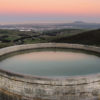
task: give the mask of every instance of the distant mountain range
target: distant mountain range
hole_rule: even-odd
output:
[[[74,21],[76,22],[66,24],[64,25],[71,26],[74,28],[89,29],[96,29],[100,28],[100,23],[88,23],[80,21]]]
[[[64,23],[58,24],[21,24],[7,25],[0,25],[0,29],[17,29],[23,31],[28,31],[32,30],[39,31],[47,30],[60,29],[99,29],[100,27],[100,23],[88,23],[80,21],[76,21],[72,23],[66,23],[62,24]]]

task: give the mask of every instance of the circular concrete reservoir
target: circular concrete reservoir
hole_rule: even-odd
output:
[[[93,54],[93,53],[86,52],[82,52],[78,50],[65,49],[57,48],[51,48],[47,49],[37,49],[33,50],[21,51],[19,52],[14,54],[14,53],[10,56],[11,55],[6,55],[9,57],[4,56],[3,56],[3,60],[1,57],[0,68],[2,69],[13,72],[17,73],[33,75],[37,76],[54,77],[63,77],[67,76],[84,75],[95,74],[100,72],[100,57],[99,53],[98,56],[94,55]],[[5,60],[4,58],[5,57]]]
[[[74,100],[92,100],[99,99],[100,91],[100,74],[99,76],[100,68],[100,48],[98,47],[83,45],[76,44],[56,43],[43,43],[39,44],[33,44],[14,46],[1,49],[0,50],[0,100]]]

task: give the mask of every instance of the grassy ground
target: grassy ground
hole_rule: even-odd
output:
[[[75,43],[82,44],[91,45],[95,45],[100,46],[100,29],[96,30],[93,30],[85,32],[80,33],[82,34],[77,34],[73,36],[67,37],[62,37],[64,38],[60,37],[59,39],[57,39],[52,40],[52,42],[56,42],[67,43]]]
[[[100,46],[100,30],[94,30],[88,31],[90,30],[76,29],[63,29],[59,30],[54,30],[39,32],[30,31],[28,32],[16,30],[0,30],[0,48],[1,48],[14,45],[28,44],[33,43],[41,43],[52,42],[71,43],[76,43],[80,44],[95,45]]]
[[[36,43],[40,43],[51,42],[51,41],[60,37],[66,37],[75,35],[80,33],[86,30],[76,29],[68,29],[54,30],[39,32],[29,31],[29,32],[14,30],[5,30],[1,29],[0,32],[0,48],[8,46],[17,45],[23,44]]]

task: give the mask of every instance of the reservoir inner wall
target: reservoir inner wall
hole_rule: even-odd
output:
[[[32,76],[26,75],[10,72],[0,69],[0,100],[100,100],[100,74],[89,75],[85,76],[68,76],[61,78],[52,78],[37,76]],[[80,49],[95,52],[100,53],[100,47],[91,46],[85,45],[76,44],[58,43],[38,43],[40,44],[35,44],[19,45],[8,47],[0,49],[0,56],[4,56],[6,54],[23,50],[41,48],[63,48]]]

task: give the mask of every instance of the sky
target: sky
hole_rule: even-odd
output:
[[[100,23],[100,0],[0,0],[0,24],[24,23],[53,23],[65,23],[69,22],[78,21],[93,22]]]

